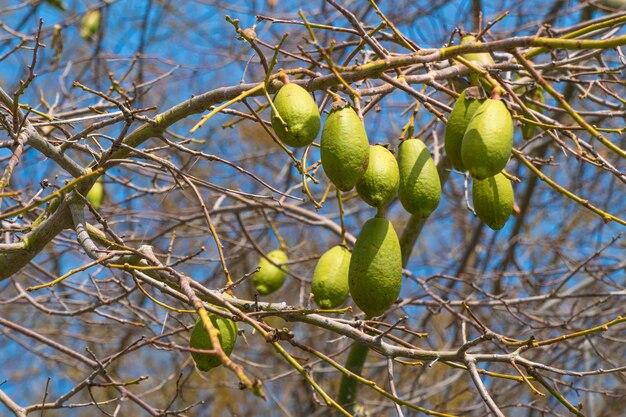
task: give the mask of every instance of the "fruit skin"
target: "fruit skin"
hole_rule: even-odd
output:
[[[80,35],[83,38],[88,41],[92,41],[95,35],[98,31],[100,26],[101,20],[101,13],[99,9],[95,9],[87,12],[84,16],[81,22]]]
[[[314,271],[311,287],[315,302],[322,308],[328,309],[337,307],[343,304],[347,298],[349,292],[348,277],[348,273],[351,256],[350,251],[343,246],[337,245],[325,252],[319,259]]]
[[[356,189],[360,197],[368,204],[377,208],[383,208],[387,206],[395,196],[398,190],[400,178],[398,164],[393,154],[385,147],[378,145],[372,145],[370,149],[368,166],[364,174],[356,185]]]
[[[466,59],[471,62],[477,64],[482,67],[483,66],[489,66],[495,63],[493,59],[489,53],[485,52],[474,52],[472,53],[462,54],[461,57]],[[478,41],[475,36],[471,35],[467,35],[461,38],[461,45],[473,43],[481,44],[482,42]],[[472,84],[477,86],[481,84],[481,79],[480,75],[475,73],[474,71],[470,71],[470,80]],[[482,82],[483,86],[490,92],[491,87],[487,82]]]
[[[526,140],[530,139],[534,136],[537,129],[537,126],[531,124],[523,123],[521,129],[522,133],[522,137]],[[543,87],[537,86],[529,95],[530,98],[543,104],[545,101],[543,90]],[[530,102],[525,102],[526,106],[530,109],[535,111],[539,111],[542,109],[537,105]]]
[[[485,100],[466,97],[467,89],[461,93],[456,101],[448,118],[445,130],[445,140],[444,144],[445,150],[453,166],[460,171],[467,171],[461,159],[461,146],[463,137],[470,121],[475,112]]]
[[[283,269],[287,269],[286,265],[282,265],[282,269],[272,264],[266,258],[262,257],[259,261],[258,265],[259,269],[253,276],[252,281],[259,294],[266,295],[276,291],[283,285],[287,274]],[[273,262],[280,265],[289,261],[286,253],[280,249],[276,249],[267,254],[267,258],[271,259]]]
[[[349,283],[350,293],[355,303],[369,317],[379,316],[387,310],[395,301],[399,295],[401,284],[402,265],[400,244],[396,233],[391,222],[383,218],[375,217],[365,223],[355,243],[349,267]]]
[[[87,194],[86,197],[95,210],[101,207],[104,195],[104,187],[103,182],[101,176],[94,184]]]
[[[461,150],[461,155],[464,166],[474,178],[483,179],[493,176],[503,169],[511,155],[513,140],[513,122],[510,114],[504,103],[497,99],[487,99],[475,112],[468,126],[462,141]]]
[[[439,203],[441,192],[441,185],[439,175],[435,164],[426,145],[419,139],[414,138],[403,141],[400,146],[398,156],[400,176],[399,199],[404,208],[409,212],[422,218],[426,218],[435,210]]]
[[[494,176],[483,180],[474,179],[472,187],[473,203],[476,213],[482,221],[494,230],[498,230],[503,227],[512,212],[514,202],[513,189],[509,179],[500,172]]]
[[[219,330],[218,338],[223,351],[228,357],[232,352],[236,342],[238,329],[237,324],[231,320],[215,315],[208,315],[214,327]],[[196,349],[204,349],[209,350],[213,348],[209,335],[200,319],[198,319],[192,331],[190,342],[190,347]],[[192,357],[198,369],[205,372],[222,364],[217,356],[203,353],[191,352]]]
[[[347,106],[342,108],[334,108],[329,115],[323,128],[321,140],[321,159],[323,168],[327,176],[340,191],[348,191],[352,189],[363,175],[367,169],[370,153],[368,140],[363,123],[353,108]]]
[[[613,9],[626,9],[626,0],[600,0],[599,3],[602,6]]]
[[[273,128],[279,138],[286,144],[290,146],[297,147],[306,146],[313,142],[319,131],[320,127],[320,114],[317,106],[313,98],[309,92],[297,84],[291,83],[284,84],[274,97],[273,102],[281,117],[288,127],[286,129],[277,116],[272,110],[271,123]]]

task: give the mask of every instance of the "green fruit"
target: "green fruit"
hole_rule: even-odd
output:
[[[286,128],[276,114],[272,110],[271,123],[273,128],[277,135],[285,144],[295,147],[299,147],[308,145],[314,140],[318,133],[320,126],[320,114],[317,106],[313,98],[309,92],[297,84],[291,83],[284,84],[275,96],[273,100],[274,105],[283,121],[286,123]]]
[[[46,2],[58,9],[62,11],[66,10],[62,0],[46,0]]]
[[[369,160],[367,168],[364,174],[356,185],[356,189],[360,197],[368,204],[377,208],[383,208],[387,206],[395,196],[398,190],[399,184],[399,170],[397,162],[392,153],[385,147],[378,145],[370,146]]]
[[[525,140],[529,140],[534,136],[538,126],[531,124],[527,123],[523,123],[521,128],[522,132],[522,135]],[[540,87],[536,87],[529,95],[530,98],[543,104],[545,101],[543,90],[544,89]],[[536,111],[540,111],[541,107],[531,102],[525,102],[526,106],[530,109]]]
[[[477,108],[482,104],[484,100],[471,98],[466,97],[466,90],[464,90],[456,101],[449,116],[445,131],[445,140],[444,144],[446,152],[453,166],[460,171],[465,171],[461,156],[461,148],[462,140],[468,125]]]
[[[513,189],[510,180],[500,172],[497,175],[483,180],[474,179],[472,189],[474,209],[479,218],[493,230],[499,230],[504,226],[512,211],[514,202]]]
[[[227,356],[230,356],[236,343],[238,329],[236,323],[231,320],[215,315],[210,315],[209,317],[213,325],[219,332],[218,338],[222,349]],[[200,319],[198,319],[192,331],[190,342],[190,347],[194,349],[200,349],[209,350],[214,349],[208,333]],[[206,353],[191,352],[192,357],[195,362],[198,369],[205,372],[220,365],[221,361],[217,356]]]
[[[475,52],[473,53],[462,54],[461,57],[481,67],[486,66],[494,65],[494,61],[490,54],[486,52]],[[465,35],[461,40],[461,45],[473,43],[480,44],[483,42],[478,41],[475,36],[471,35]],[[472,84],[477,86],[481,84],[481,76],[473,71],[470,71],[470,80]],[[487,82],[483,82],[483,86],[490,92],[491,87]]]
[[[328,177],[339,190],[348,191],[352,189],[363,175],[367,169],[370,151],[367,136],[363,123],[353,108],[347,106],[342,108],[334,108],[329,115],[323,129],[321,141],[321,160],[324,171]]]
[[[104,193],[104,187],[103,182],[101,177],[97,179],[97,180],[89,191],[86,196],[87,200],[89,201],[93,208],[98,209],[101,205],[103,201]]]
[[[468,126],[462,141],[461,150],[461,155],[464,166],[474,178],[483,179],[493,176],[503,169],[511,155],[513,140],[513,124],[511,116],[505,105],[501,100],[493,99],[487,99],[475,112]]]
[[[626,0],[600,0],[598,3],[602,6],[613,9],[626,9]]]
[[[369,220],[365,223],[355,243],[349,267],[349,283],[350,293],[355,303],[369,317],[379,316],[387,310],[395,301],[399,295],[401,284],[402,265],[400,244],[396,233],[391,222],[383,218],[376,217]]]
[[[343,246],[337,245],[325,252],[320,258],[315,268],[311,285],[311,289],[316,303],[322,308],[328,309],[337,307],[344,303],[347,298],[349,290],[348,279],[348,271],[350,262],[351,254],[349,250]]]
[[[87,12],[84,16],[81,22],[80,33],[81,37],[88,41],[92,41],[95,35],[98,31],[100,26],[101,18],[101,13],[99,9],[95,9]]]
[[[285,271],[288,267],[282,264],[288,263],[288,258],[286,253],[279,249],[271,251],[267,255],[267,257],[276,264],[281,265],[282,269],[272,263],[263,257],[259,261],[258,267],[259,269],[253,276],[252,281],[259,294],[266,295],[278,290],[284,282],[287,274]]]
[[[441,185],[437,168],[432,158],[428,149],[422,141],[414,138],[403,141],[400,146],[398,156],[400,176],[399,199],[404,208],[409,212],[422,218],[426,218],[435,210],[439,203],[441,192]]]
[[[471,53],[463,54],[462,57],[474,63],[477,63],[483,65],[493,65],[494,61],[490,54],[486,52],[473,52]],[[483,42],[478,41],[475,36],[471,35],[467,35],[461,38],[461,45],[476,43],[476,44],[480,44]]]

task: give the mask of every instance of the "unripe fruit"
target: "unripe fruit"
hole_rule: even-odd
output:
[[[493,65],[494,61],[490,54],[486,52],[474,52],[472,53],[462,54],[461,57],[481,67]],[[461,45],[468,44],[472,43],[481,44],[481,42],[477,40],[475,36],[471,35],[465,35],[461,40]],[[470,71],[470,80],[472,84],[477,86],[480,85],[481,78],[478,74],[473,71]],[[484,82],[483,86],[489,91],[491,87],[488,83]]]
[[[352,189],[363,175],[368,165],[369,155],[369,147],[367,135],[362,121],[352,107],[348,106],[341,108],[333,108],[327,119],[323,129],[321,141],[321,160],[324,171],[328,177],[339,190],[348,191]]]
[[[528,140],[534,136],[538,126],[531,124],[527,123],[523,123],[521,128],[523,139]],[[542,103],[546,102],[545,101],[543,90],[544,89],[540,87],[536,87],[528,96],[535,101]],[[531,102],[525,102],[526,106],[531,110],[540,111],[541,107]]]
[[[383,208],[387,206],[395,196],[398,190],[400,178],[398,164],[392,153],[385,147],[378,145],[372,145],[370,149],[368,166],[364,174],[356,185],[356,189],[360,197],[368,204],[377,208]]]
[[[101,18],[101,13],[99,9],[95,9],[87,12],[84,16],[81,22],[80,35],[83,38],[88,41],[92,41],[95,35],[98,31],[100,26]]]
[[[46,0],[47,3],[62,11],[65,11],[65,7],[62,0]]]
[[[498,230],[503,227],[512,212],[514,203],[513,190],[510,180],[500,172],[494,176],[483,180],[474,179],[472,189],[474,209],[479,218],[493,230]]]
[[[322,308],[328,309],[337,307],[344,303],[347,298],[349,290],[348,279],[348,271],[350,262],[351,254],[349,250],[343,246],[337,245],[325,252],[320,258],[315,268],[311,285],[311,290],[313,294],[315,302]]]
[[[400,146],[398,156],[400,176],[399,198],[402,205],[407,211],[422,218],[426,218],[435,210],[439,203],[441,192],[441,185],[437,168],[430,154],[428,149],[422,141],[414,138],[403,141]]]
[[[461,155],[464,166],[474,178],[484,179],[495,175],[503,169],[511,155],[513,140],[513,124],[511,116],[504,103],[497,99],[487,99],[475,112],[468,126],[462,141],[461,150]]]
[[[273,110],[272,112],[271,123],[274,130],[277,135],[285,144],[295,147],[299,147],[308,145],[314,140],[318,133],[320,126],[320,116],[318,108],[313,98],[309,92],[297,84],[292,83],[288,83],[283,85],[275,96],[273,100],[274,105],[286,126],[283,125]]]
[[[355,243],[349,267],[349,283],[350,293],[357,306],[369,317],[379,316],[387,310],[395,301],[399,295],[401,284],[402,265],[400,244],[396,233],[391,222],[383,218],[375,217],[365,223]]]
[[[287,274],[285,271],[288,267],[282,264],[288,263],[288,258],[286,253],[279,248],[268,253],[267,257],[276,264],[281,265],[281,268],[272,264],[269,260],[264,257],[260,258],[258,266],[259,270],[253,276],[252,281],[258,293],[262,295],[267,295],[279,289],[283,284]]]
[[[236,343],[238,329],[236,323],[231,320],[215,315],[210,315],[209,317],[212,324],[219,332],[218,339],[222,349],[227,356],[230,356]],[[214,348],[208,333],[203,324],[202,320],[198,319],[192,331],[190,342],[190,348],[197,349],[210,350]],[[191,352],[192,357],[198,369],[205,372],[222,364],[220,360],[216,355],[205,353]]]
[[[97,180],[89,191],[86,196],[87,199],[94,209],[99,209],[103,201],[104,193],[104,187],[103,182],[101,177],[97,179]]]
[[[471,53],[463,54],[462,57],[474,63],[477,63],[483,65],[493,65],[494,63],[493,59],[488,52],[473,52]],[[467,35],[462,37],[461,41],[461,45],[469,44],[473,43],[480,44],[483,42],[478,41],[475,36],[471,35]]]
[[[626,0],[600,0],[596,3],[601,6],[612,9],[626,9]]]
[[[456,101],[448,118],[445,130],[445,140],[444,144],[446,153],[452,164],[455,168],[461,171],[465,171],[461,156],[461,148],[462,140],[468,125],[475,112],[485,100],[467,97],[468,92],[466,88],[460,95]]]

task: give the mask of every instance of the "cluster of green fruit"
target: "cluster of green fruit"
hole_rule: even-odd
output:
[[[469,87],[462,92],[456,101],[449,116],[445,133],[445,150],[453,166],[460,171],[468,171],[472,178],[472,198],[475,211],[479,218],[492,229],[497,230],[502,228],[512,212],[514,203],[513,190],[510,180],[502,172],[511,156],[514,130],[511,114],[504,103],[496,93],[490,98],[481,98],[479,89],[483,79],[473,73],[470,78],[475,87]],[[480,65],[494,63],[488,53],[473,53],[462,56],[467,60]],[[475,37],[465,36],[461,43],[475,42]],[[532,131],[524,133],[532,135]]]
[[[398,297],[401,283],[402,264],[399,240],[391,222],[384,218],[385,208],[397,195],[406,210],[420,217],[428,217],[439,203],[441,188],[438,172],[427,148],[419,139],[404,140],[399,148],[398,159],[383,145],[370,145],[363,122],[354,109],[341,100],[336,100],[324,125],[321,137],[321,162],[325,173],[337,189],[346,192],[355,188],[359,196],[368,204],[378,209],[378,215],[365,223],[355,243],[352,253],[342,245],[334,246],[321,256],[314,270],[311,291],[317,304],[322,308],[330,309],[342,305],[349,295],[366,315],[372,317],[384,313]],[[303,87],[287,81],[274,97],[271,123],[278,137],[287,145],[298,147],[309,145],[317,135],[321,126],[319,111],[313,98]],[[259,294],[266,295],[280,288],[285,280],[287,256],[283,250],[277,249],[260,260],[259,267],[252,280]]]
[[[383,145],[370,145],[363,122],[354,109],[341,100],[336,100],[322,130],[320,149],[322,166],[326,175],[339,190],[346,192],[355,188],[359,196],[368,204],[378,209],[377,216],[370,219],[363,225],[351,252],[343,245],[333,246],[321,256],[314,270],[311,289],[315,302],[323,309],[335,308],[345,303],[349,294],[357,306],[369,317],[380,316],[394,303],[401,291],[402,259],[399,239],[391,222],[384,217],[385,208],[397,195],[403,207],[415,216],[427,218],[439,204],[441,189],[439,174],[427,147],[421,140],[414,138],[401,141],[397,158]],[[473,191],[475,208],[479,216],[492,228],[501,228],[511,212],[513,201],[511,183],[501,172],[510,157],[512,146],[513,127],[511,115],[500,99],[480,99],[467,97],[465,90],[454,105],[446,130],[446,150],[456,169],[468,170],[474,178]],[[288,146],[301,147],[311,144],[321,128],[320,113],[313,97],[303,88],[287,80],[274,98],[271,123],[278,137]],[[268,295],[281,288],[287,276],[288,256],[282,248],[271,251],[259,260],[258,269],[251,279],[259,295]],[[236,327],[231,320],[214,318],[220,333],[225,332],[223,349],[228,354],[235,340]],[[192,348],[210,349],[210,340],[200,320],[192,332]],[[216,357],[207,354],[191,353],[200,370],[207,370],[220,364]],[[467,59],[485,59],[479,56],[471,56]]]

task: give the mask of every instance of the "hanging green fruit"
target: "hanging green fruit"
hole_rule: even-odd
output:
[[[377,208],[382,209],[388,205],[396,195],[399,187],[399,170],[397,161],[391,152],[383,146],[379,145],[372,145],[370,149],[368,166],[364,174],[356,185],[356,189],[360,197],[368,204]]]
[[[224,353],[229,357],[232,352],[236,342],[238,330],[237,324],[231,320],[216,315],[210,314],[209,318],[214,327],[219,331],[218,339]],[[210,350],[214,348],[209,335],[201,319],[198,319],[192,331],[190,342],[190,347],[194,349]],[[192,357],[198,369],[205,372],[222,364],[218,356],[207,353],[191,352]]]
[[[527,140],[531,139],[535,134],[538,126],[528,123],[523,123],[521,128],[523,139]],[[543,104],[545,101],[543,89],[541,86],[537,86],[528,94],[529,98],[533,100]],[[538,105],[530,101],[526,101],[526,106],[531,110],[537,111],[541,111],[541,107]],[[526,116],[527,118],[530,116]]]
[[[511,214],[513,209],[514,200],[513,189],[510,181],[503,173],[499,173],[494,176],[482,180],[474,179],[472,189],[473,201],[474,209],[478,217],[493,230],[498,230],[502,228]]]
[[[374,317],[383,314],[396,300],[400,292],[402,271],[401,249],[397,235],[391,222],[383,218],[375,217],[365,223],[355,243],[349,267],[349,287],[352,298],[359,308],[369,317]]]
[[[286,253],[279,248],[268,253],[267,257],[276,264],[281,266],[280,268],[272,263],[264,257],[259,260],[258,269],[253,276],[252,281],[258,293],[262,295],[266,295],[274,292],[282,286],[285,280],[287,273],[286,273],[288,258]]]
[[[441,192],[441,185],[439,175],[435,164],[426,145],[419,139],[414,138],[403,141],[400,146],[398,154],[398,158],[400,173],[399,199],[404,208],[410,213],[425,219],[435,210],[439,203]]]
[[[599,0],[597,4],[604,7],[617,10],[626,9],[626,0]]]
[[[490,54],[486,52],[474,52],[472,53],[462,54],[461,57],[481,67],[494,65],[494,61]],[[484,81],[480,75],[473,71],[470,71],[470,78],[471,84],[477,86],[481,85],[481,82],[488,92],[490,91],[491,87],[488,83]],[[478,41],[475,36],[471,35],[467,35],[462,37],[461,41],[461,45],[471,44],[472,43],[481,44],[482,42]]]
[[[94,209],[99,209],[102,204],[104,196],[104,186],[103,182],[102,177],[99,177],[87,194],[86,197],[89,202]]]
[[[370,150],[364,125],[353,108],[336,102],[324,125],[321,141],[321,160],[324,171],[333,184],[341,191],[348,191],[353,188],[366,171],[368,164]]]
[[[349,290],[348,279],[348,272],[351,255],[350,251],[342,245],[337,245],[325,252],[320,258],[315,268],[311,285],[311,290],[315,301],[320,308],[328,309],[337,307],[343,304],[347,298]]]
[[[468,125],[475,112],[485,100],[477,98],[479,92],[476,87],[471,87],[462,92],[456,101],[448,118],[445,130],[445,138],[444,145],[446,153],[454,168],[460,171],[466,171],[461,158],[461,150],[462,140]]]
[[[80,32],[80,36],[84,39],[88,41],[92,41],[97,33],[100,27],[101,19],[101,13],[100,9],[95,9],[87,12],[84,16],[81,22]]]
[[[483,179],[493,176],[503,169],[511,156],[513,141],[513,123],[511,115],[501,99],[486,99],[475,112],[462,139],[461,152],[462,161],[464,166],[474,178]]]
[[[65,7],[62,0],[46,0],[47,3],[60,10],[63,11],[65,10]]]
[[[285,144],[295,147],[300,147],[308,145],[313,142],[320,128],[320,114],[317,106],[313,98],[309,92],[297,84],[289,82],[286,78],[283,79],[287,82],[279,89],[273,100],[274,107],[278,111],[280,118],[276,114],[274,110],[272,110],[271,124],[276,134]],[[285,125],[281,122],[280,117],[285,123]]]

